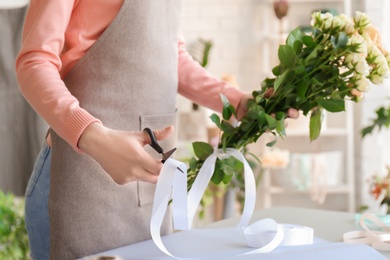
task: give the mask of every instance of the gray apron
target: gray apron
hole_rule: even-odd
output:
[[[117,16],[98,40],[72,69],[64,80],[69,90],[80,101],[80,105],[94,116],[102,121],[105,126],[118,130],[139,131],[146,127],[158,129],[175,123],[175,100],[178,84],[178,72],[177,65],[178,57],[177,40],[179,29],[180,10],[181,0],[125,0]],[[142,182],[133,182],[126,185],[117,185],[99,164],[87,155],[77,153],[52,130],[53,147],[49,203],[51,247],[50,252],[52,259],[73,259],[149,239],[150,235],[149,228],[155,185]],[[164,148],[174,148],[174,136],[161,143]],[[171,232],[172,228],[168,215],[161,233]],[[159,156],[147,146],[150,153],[159,158]]]

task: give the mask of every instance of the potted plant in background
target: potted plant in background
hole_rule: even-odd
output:
[[[7,194],[0,190],[0,259],[19,260],[29,259],[29,246],[28,241],[27,232],[25,228],[24,213],[24,199],[15,197],[12,193],[7,193]]]

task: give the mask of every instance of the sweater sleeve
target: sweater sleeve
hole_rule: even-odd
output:
[[[185,48],[185,44],[183,38],[179,37],[178,47],[179,55],[178,69],[179,81],[179,86],[178,93],[196,103],[221,113],[223,107],[220,96],[220,93],[224,94],[235,108],[237,108],[244,93],[238,89],[221,80],[214,77],[192,58]]]
[[[50,126],[56,133],[73,147],[77,151],[81,152],[77,146],[79,138],[88,125],[94,122],[100,122],[80,106],[78,101],[68,90],[64,82],[61,78],[60,71],[62,67],[60,56],[64,48],[65,34],[74,6],[77,4],[78,0],[57,1],[47,0],[31,1],[26,17],[22,39],[22,47],[16,60],[16,69],[17,77],[20,89],[25,98],[34,109]]]

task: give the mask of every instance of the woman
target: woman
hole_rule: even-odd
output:
[[[145,0],[141,1],[129,0],[31,0],[24,28],[22,48],[16,62],[17,75],[21,91],[34,109],[44,118],[51,128],[29,183],[26,193],[26,221],[31,247],[32,259],[49,259],[49,218],[50,222],[50,256],[54,259],[73,259],[114,248],[149,239],[149,225],[154,189],[162,165],[159,159],[151,157],[143,146],[149,143],[148,135],[141,130],[146,127],[156,129],[155,134],[168,149],[174,147],[173,126],[176,118],[175,97],[177,92],[195,102],[221,112],[220,92],[224,94],[238,110],[239,115],[245,114],[246,101],[250,96],[212,77],[189,56],[179,35],[180,0]],[[167,220],[162,233],[168,233],[173,228]]]

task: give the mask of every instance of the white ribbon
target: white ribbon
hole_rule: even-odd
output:
[[[364,230],[347,232],[343,236],[343,241],[347,243],[354,244],[364,244],[369,245],[378,250],[385,251],[390,251],[390,228],[376,216],[370,213],[366,213],[361,216],[359,223]],[[366,221],[369,221],[376,225],[378,229],[383,230],[381,231],[372,230],[366,225]]]
[[[160,230],[168,205],[169,201],[172,195],[172,206],[174,226],[175,230],[190,230],[195,215],[199,204],[214,172],[215,165],[217,158],[221,158],[233,156],[239,160],[244,164],[245,192],[245,202],[242,215],[237,227],[243,231],[249,246],[257,249],[247,253],[261,253],[270,252],[280,245],[294,245],[311,244],[313,241],[313,229],[299,226],[277,224],[273,219],[263,219],[249,226],[248,225],[255,207],[256,195],[256,188],[254,175],[250,166],[244,157],[238,150],[234,149],[228,148],[224,154],[220,149],[207,158],[199,172],[187,196],[187,169],[185,164],[179,161],[172,159],[168,159],[164,164],[160,174],[156,188],[150,227],[151,235],[154,242],[161,251],[170,256],[174,257],[167,249],[164,245],[161,238]]]

